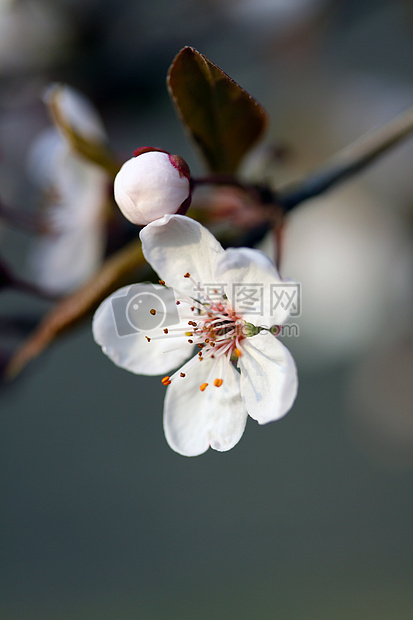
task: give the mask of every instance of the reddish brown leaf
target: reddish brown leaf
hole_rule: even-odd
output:
[[[261,136],[267,125],[267,116],[262,106],[216,65],[192,47],[185,47],[178,53],[169,70],[167,83],[170,94],[182,121],[200,148],[211,171],[217,173],[234,173],[247,152]]]

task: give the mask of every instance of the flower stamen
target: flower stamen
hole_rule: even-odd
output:
[[[192,360],[197,361],[212,360],[212,364],[208,366],[208,374],[200,385],[200,391],[204,392],[209,384],[219,388],[223,384],[228,365],[235,364],[242,354],[242,342],[246,336],[244,332],[245,322],[231,306],[229,301],[225,294],[211,299],[208,295],[188,272],[183,276],[191,281],[202,296],[199,300],[175,289],[180,298],[176,303],[188,304],[180,316],[181,322],[179,326],[163,329],[163,335],[152,336],[156,339],[168,337],[169,338],[178,337],[184,335],[188,344],[197,346],[197,353]],[[188,374],[178,371],[171,376],[167,376],[162,379],[163,385],[168,386],[177,376],[184,377]]]

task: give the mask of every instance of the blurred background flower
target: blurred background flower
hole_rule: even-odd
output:
[[[28,257],[28,263],[33,279],[47,291],[57,294],[69,292],[79,286],[93,274],[102,262],[106,245],[106,224],[110,185],[110,178],[106,172],[77,153],[66,135],[57,126],[43,129],[31,145],[28,156],[28,172],[34,183],[39,188],[44,205],[43,216],[46,230],[34,242]],[[62,123],[86,141],[98,144],[105,143],[106,138],[102,123],[97,113],[86,99],[68,86],[55,85],[49,88],[45,96],[47,101],[52,99]]]
[[[251,424],[241,444],[227,455],[206,454],[194,463],[173,454],[164,443],[160,424],[163,394],[158,379],[138,379],[113,367],[93,344],[89,324],[61,340],[0,395],[2,449],[2,614],[8,618],[214,618],[354,618],[391,620],[412,617],[412,520],[413,444],[410,381],[412,373],[411,336],[412,143],[411,139],[358,179],[295,210],[286,226],[282,274],[303,281],[303,307],[299,338],[286,344],[294,350],[300,372],[300,393],[294,410],[276,425],[263,429]],[[272,120],[268,141],[287,145],[289,154],[266,174],[277,187],[300,177],[360,135],[412,104],[413,9],[409,0],[262,2],[199,0],[168,2],[33,0],[0,4],[0,195],[6,203],[35,211],[39,200],[25,169],[31,142],[51,124],[40,95],[51,81],[67,82],[88,97],[98,108],[114,148],[125,161],[138,144],[151,144],[184,157],[195,175],[203,170],[175,115],[165,88],[166,69],[181,46],[192,45],[211,58],[264,105]],[[7,263],[24,273],[30,243],[27,233],[6,228],[1,232],[1,253]],[[14,312],[24,319],[44,310],[45,303],[7,291],[0,297],[0,320]],[[72,194],[72,179],[83,173],[72,161],[63,174],[81,222],[86,198]],[[61,154],[48,160],[57,167]]]

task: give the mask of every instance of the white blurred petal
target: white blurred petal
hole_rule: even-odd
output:
[[[101,229],[90,227],[66,231],[60,234],[44,235],[33,244],[30,256],[30,267],[35,281],[48,291],[57,294],[67,293],[75,289],[95,272],[101,263],[104,250],[104,238]]]
[[[27,164],[29,174],[34,183],[41,188],[48,187],[54,183],[62,159],[65,155],[67,148],[64,140],[60,133],[53,127],[49,127],[39,134],[29,149]]]
[[[328,0],[233,0],[233,1],[223,5],[224,10],[228,13],[230,17],[242,23],[246,23],[249,27],[258,29],[261,34],[268,32],[282,33],[293,28],[299,28],[315,15],[327,4]]]
[[[27,0],[23,2],[7,2],[3,1],[0,10],[0,73],[11,73],[15,71],[24,71],[26,75],[29,70],[48,67],[60,55],[72,38],[73,30],[68,20],[63,18],[59,11],[52,5],[47,5],[37,0]]]
[[[296,320],[300,329],[300,337],[290,341],[293,353],[309,364],[325,364],[353,358],[372,346],[377,339],[390,338],[398,333],[400,318],[405,313],[406,289],[412,291],[411,276],[411,258],[405,250],[409,241],[398,216],[387,203],[383,203],[358,186],[341,189],[323,198],[317,199],[291,214],[286,227],[282,260],[282,269],[302,285],[302,314]]]
[[[76,133],[88,141],[97,142],[105,142],[106,138],[106,133],[103,124],[97,111],[87,97],[72,87],[65,84],[56,83],[49,86],[44,95],[45,102],[49,103],[53,101],[54,105],[57,106],[59,113],[65,124]]]
[[[29,265],[34,281],[47,290],[54,293],[62,293],[72,290],[81,284],[97,269],[103,258],[105,247],[104,209],[107,201],[107,174],[101,169],[78,157],[67,146],[60,134],[53,128],[42,132],[29,151],[28,168],[33,181],[45,192],[45,197],[52,201],[44,211],[43,215],[51,230],[41,235],[33,242],[32,250],[29,254]]]

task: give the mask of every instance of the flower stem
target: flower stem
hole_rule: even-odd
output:
[[[260,199],[260,192],[256,186],[242,181],[238,177],[231,175],[216,174],[205,177],[199,177],[197,178],[191,177],[191,188],[193,189],[201,185],[217,185],[235,187],[244,191],[252,195],[256,199]]]
[[[278,204],[287,212],[303,202],[323,193],[338,184],[358,173],[372,163],[380,156],[407,137],[413,130],[413,107],[377,129],[366,134],[331,158],[327,163],[301,181],[294,185],[278,191],[276,198]]]
[[[240,181],[237,177],[225,175],[213,175],[208,177],[192,179],[193,188],[202,184],[223,185],[236,187],[245,191],[262,204],[281,208],[285,214],[302,203],[325,192],[336,185],[359,173],[394,146],[410,135],[413,131],[413,107],[377,129],[366,134],[335,155],[319,168],[300,181],[276,191],[271,190],[268,186],[250,184]]]

